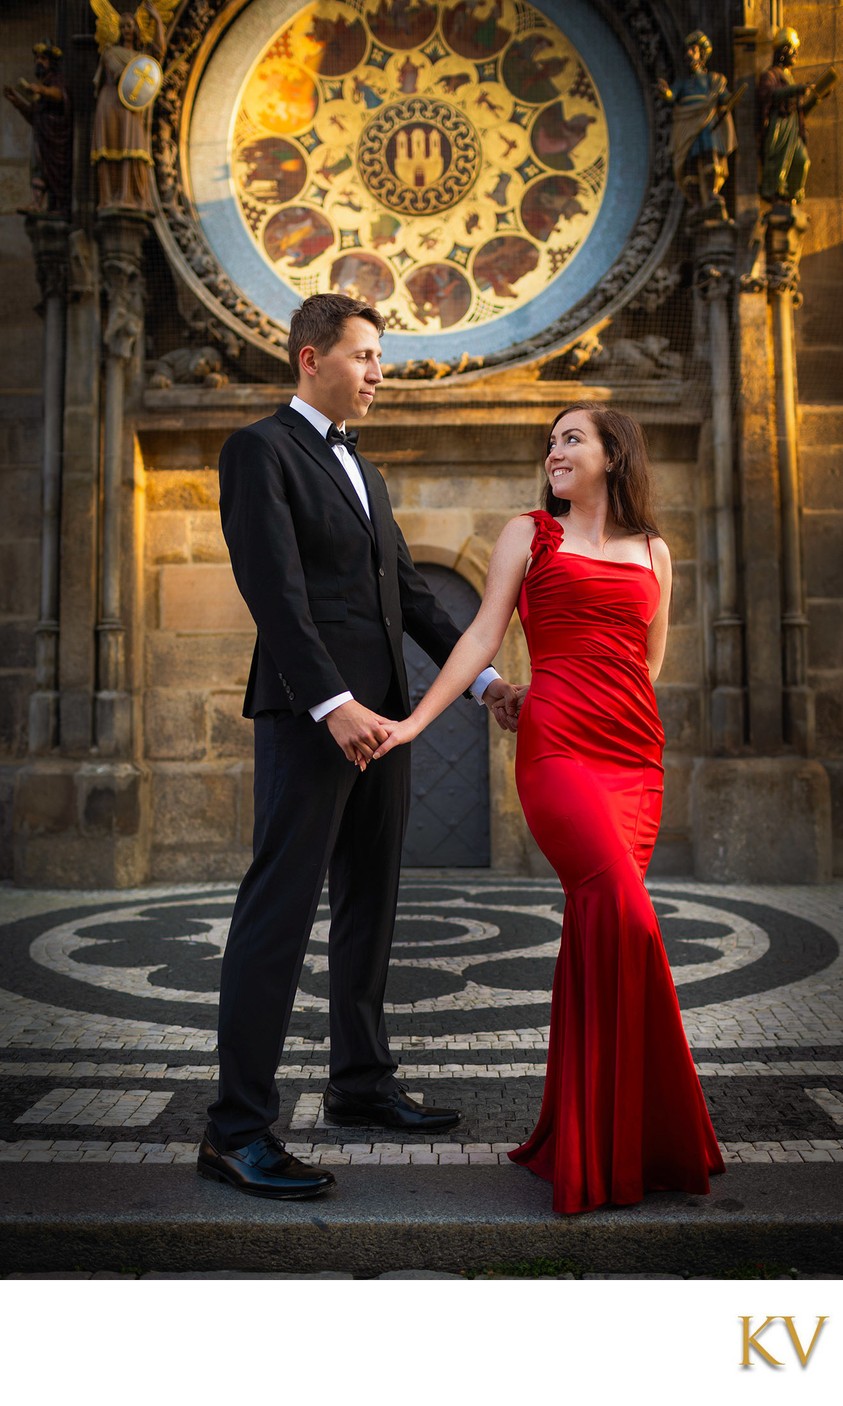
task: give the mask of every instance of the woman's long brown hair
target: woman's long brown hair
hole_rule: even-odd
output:
[[[652,505],[652,473],[644,431],[638,421],[624,412],[594,401],[582,400],[571,403],[558,413],[549,429],[547,453],[550,435],[560,419],[573,412],[585,412],[596,428],[608,458],[607,484],[612,514],[617,525],[631,532],[659,536]],[[549,482],[542,496],[542,505],[548,513],[556,517],[563,516],[570,511],[570,501],[555,497]]]

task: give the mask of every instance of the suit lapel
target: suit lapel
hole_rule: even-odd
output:
[[[384,530],[384,496],[383,481],[375,465],[358,453],[357,457],[366,487],[375,539],[379,554],[382,554],[385,539]]]
[[[330,478],[370,534],[375,538],[375,530],[372,522],[367,515],[347,473],[332,450],[306,418],[287,407],[279,407],[274,416],[287,428],[296,442]],[[369,492],[370,508],[374,511],[371,492]],[[368,476],[364,469],[364,481],[368,482]]]

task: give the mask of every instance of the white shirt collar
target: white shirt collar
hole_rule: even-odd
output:
[[[334,422],[317,409],[294,394],[289,407],[305,418],[316,430],[324,440],[330,426]],[[345,422],[337,428],[343,428]]]

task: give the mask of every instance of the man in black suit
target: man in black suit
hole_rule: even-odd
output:
[[[222,966],[219,1029],[220,1086],[198,1156],[198,1172],[252,1194],[276,1197],[317,1196],[335,1182],[330,1172],[297,1161],[270,1131],[280,1108],[275,1081],[304,954],[327,871],[330,897],[330,1081],[324,1099],[325,1117],[334,1123],[430,1132],[455,1126],[459,1113],[421,1106],[398,1083],[385,1029],[383,1002],[397,901],[400,859],[409,803],[409,748],[399,748],[372,764],[372,752],[387,735],[381,722],[410,712],[401,640],[405,629],[440,666],[460,636],[415,568],[391,510],[385,483],[373,465],[355,453],[356,434],[344,435],[345,420],[366,415],[382,377],[379,361],[384,320],[375,309],[341,294],[310,297],[290,320],[289,354],[298,389],[291,405],[229,437],[220,458],[221,517],[235,577],[258,629],[244,709],[255,728],[255,856],[239,890]],[[471,690],[492,708],[502,726],[514,726],[513,690],[487,669]]]

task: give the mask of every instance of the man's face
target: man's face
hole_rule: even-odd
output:
[[[790,67],[796,58],[796,49],[789,43],[784,43],[777,51],[775,58],[776,64],[783,67]]]
[[[365,417],[374,398],[377,387],[384,377],[380,367],[380,340],[376,328],[365,318],[353,316],[345,320],[342,336],[329,352],[323,353],[312,347],[304,347],[300,357],[300,376],[297,394],[340,426],[346,419]]]
[[[696,72],[700,70],[702,66],[702,56],[700,48],[698,44],[694,43],[688,45],[685,51],[685,61],[689,72]]]

